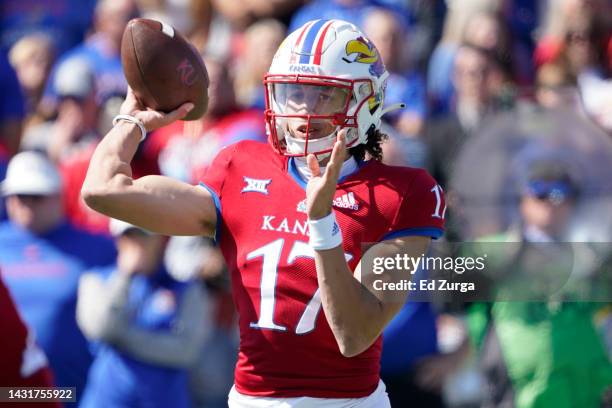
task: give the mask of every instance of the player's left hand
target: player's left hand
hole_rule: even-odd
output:
[[[336,190],[337,183],[342,165],[346,157],[346,129],[341,129],[338,133],[329,161],[322,175],[319,163],[313,154],[308,155],[307,162],[312,175],[306,187],[307,205],[307,210],[308,218],[313,220],[322,218],[330,214],[332,207],[332,203]]]

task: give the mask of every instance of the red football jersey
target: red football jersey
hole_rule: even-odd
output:
[[[298,176],[293,161],[279,155],[267,144],[245,140],[221,150],[205,175],[202,185],[213,192],[218,210],[217,240],[231,272],[233,295],[239,314],[240,346],[234,384],[240,393],[257,396],[290,397],[354,398],[367,396],[376,389],[379,379],[380,337],[368,350],[352,358],[343,357],[322,310],[314,261],[314,251],[310,248],[305,207],[305,184]],[[354,270],[362,255],[361,243],[381,241],[392,236],[412,235],[441,236],[445,206],[440,188],[423,169],[387,166],[372,159],[361,164],[358,170],[339,181],[334,201],[334,210],[343,235],[343,246],[350,268]]]

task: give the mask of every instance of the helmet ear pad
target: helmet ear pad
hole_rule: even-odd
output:
[[[367,143],[369,129],[380,129],[384,95],[388,73],[376,48],[357,27],[345,21],[339,20],[315,20],[307,23],[288,36],[278,49],[264,82],[266,89],[266,112],[267,130],[270,142],[279,153],[291,156],[304,156],[310,153],[322,153],[330,151],[333,147],[333,140],[326,144],[316,143],[316,150],[302,151],[291,151],[287,150],[286,129],[280,126],[282,117],[291,116],[283,113],[283,108],[275,99],[273,91],[274,84],[305,84],[345,88],[350,91],[351,96],[343,112],[323,112],[318,118],[338,119],[338,129],[347,128],[347,147]],[[302,115],[306,120],[316,119],[315,115]]]

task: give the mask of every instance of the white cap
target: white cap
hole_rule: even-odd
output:
[[[44,155],[40,153],[31,151],[28,151],[19,153],[12,158],[8,166],[5,180],[0,185],[0,190],[3,196],[22,194],[27,195],[52,195],[60,193],[62,188],[62,182],[60,174],[55,165]]]
[[[54,90],[58,96],[72,96],[84,98],[90,95],[94,90],[94,76],[91,68],[88,62],[81,58],[73,57],[61,63],[58,68],[54,78]]]
[[[147,235],[151,234],[150,232],[127,222],[113,218],[111,218],[109,224],[109,230],[110,234],[114,237],[118,237],[122,235],[129,230],[135,229]]]

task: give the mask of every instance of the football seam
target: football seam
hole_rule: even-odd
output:
[[[140,78],[144,87],[146,91],[156,104],[159,106],[159,102],[158,101],[148,87],[148,86],[143,75],[142,68],[140,64],[140,63],[137,50],[134,42],[134,38],[133,31],[132,31],[130,36],[130,40],[132,44],[132,49],[134,50],[134,54]]]

